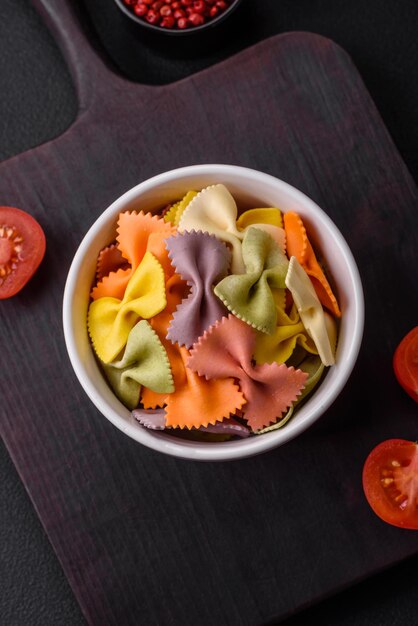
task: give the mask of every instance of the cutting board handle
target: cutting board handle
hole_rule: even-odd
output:
[[[91,108],[92,103],[103,97],[109,97],[109,87],[120,88],[120,83],[127,82],[113,70],[104,50],[102,50],[97,37],[88,23],[87,17],[84,13],[80,0],[32,0],[32,2],[45,21],[52,33],[67,62],[74,81],[79,103],[79,112]]]

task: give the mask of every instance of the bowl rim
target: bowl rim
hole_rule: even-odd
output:
[[[222,22],[234,12],[242,2],[242,0],[233,0],[231,5],[216,17],[203,24],[202,25],[184,29],[165,28],[151,24],[135,14],[124,4],[123,0],[114,0],[114,2],[121,11],[130,19],[135,23],[155,33],[160,33],[176,37],[197,34],[216,26]]]
[[[223,164],[200,164],[181,167],[157,174],[130,188],[117,198],[101,213],[88,230],[78,247],[71,263],[66,280],[63,297],[63,326],[65,343],[72,367],[84,391],[102,415],[120,430],[136,441],[154,450],[185,459],[207,461],[219,461],[239,459],[254,456],[275,448],[291,440],[309,428],[331,406],[346,384],[355,365],[360,350],[364,329],[364,295],[360,276],[356,262],[350,248],[336,225],[326,213],[317,204],[301,191],[277,177],[258,170],[237,165]],[[257,437],[217,443],[196,442],[178,439],[163,432],[153,431],[138,427],[137,423],[130,423],[105,402],[86,372],[78,352],[72,324],[72,303],[77,287],[77,276],[84,259],[97,235],[102,229],[108,218],[113,217],[126,206],[140,195],[163,184],[169,183],[188,176],[227,176],[227,173],[249,177],[259,182],[281,187],[286,193],[301,204],[310,206],[316,214],[319,220],[329,229],[344,255],[344,259],[354,288],[355,299],[353,303],[354,331],[345,360],[346,364],[338,370],[336,381],[326,397],[316,404],[304,421],[296,422],[292,420],[284,428]]]

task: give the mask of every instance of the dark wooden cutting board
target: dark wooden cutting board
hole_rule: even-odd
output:
[[[387,526],[372,514],[361,491],[361,469],[371,447],[388,437],[417,438],[417,407],[395,382],[391,366],[392,352],[403,335],[417,323],[418,193],[353,64],[343,50],[327,39],[308,33],[291,33],[269,39],[217,66],[169,86],[150,87],[131,83],[113,73],[84,32],[72,2],[65,0],[37,0],[38,5],[56,35],[72,71],[80,103],[78,119],[61,137],[0,164],[0,203],[18,206],[31,212],[45,228],[48,244],[46,257],[38,273],[21,294],[0,304],[2,435],[88,621],[95,625],[160,624],[164,625],[262,624],[282,617],[418,552],[418,534]],[[341,229],[356,257],[365,288],[366,322],[364,341],[356,369],[341,397],[313,429],[281,448],[256,458],[225,464],[198,464],[160,455],[128,439],[97,412],[82,390],[71,369],[64,345],[61,321],[63,288],[71,260],[83,235],[100,213],[125,190],[154,174],[180,166],[204,162],[231,163],[252,167],[276,175],[304,191],[323,207]]]

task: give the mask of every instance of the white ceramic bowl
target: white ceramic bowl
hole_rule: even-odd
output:
[[[120,196],[94,223],[80,244],[70,268],[65,288],[63,306],[64,335],[69,356],[76,375],[89,398],[105,417],[128,436],[157,451],[187,459],[213,461],[224,461],[256,455],[284,444],[304,431],[328,409],[344,387],[356,362],[362,339],[364,322],[364,303],[362,285],[354,258],[345,240],[332,220],[307,196],[283,181],[261,172],[237,166],[208,164],[185,167],[163,173],[141,183]],[[335,366],[330,368],[324,380],[284,428],[258,436],[240,440],[217,443],[196,442],[181,439],[164,432],[146,430],[134,421],[129,412],[111,391],[99,369],[90,344],[86,326],[86,319],[90,292],[95,273],[97,255],[101,249],[114,240],[116,223],[120,212],[133,209],[148,211],[160,209],[171,201],[180,197],[189,189],[200,189],[215,183],[223,183],[230,191],[241,208],[264,206],[277,206],[285,212],[291,210],[299,213],[308,227],[311,241],[323,254],[332,270],[332,277],[337,289],[337,295],[342,312]]]

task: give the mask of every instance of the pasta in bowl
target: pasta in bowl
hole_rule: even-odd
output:
[[[224,460],[253,455],[285,443],[314,422],[331,404],[347,381],[359,351],[363,327],[363,296],[356,264],[344,239],[328,216],[302,193],[276,178],[247,168],[224,165],[199,165],[174,170],[149,179],[126,193],[102,214],[84,238],[71,266],[64,295],[64,331],[70,359],[84,389],[102,413],[129,436],[157,450],[186,458],[206,460]]]

